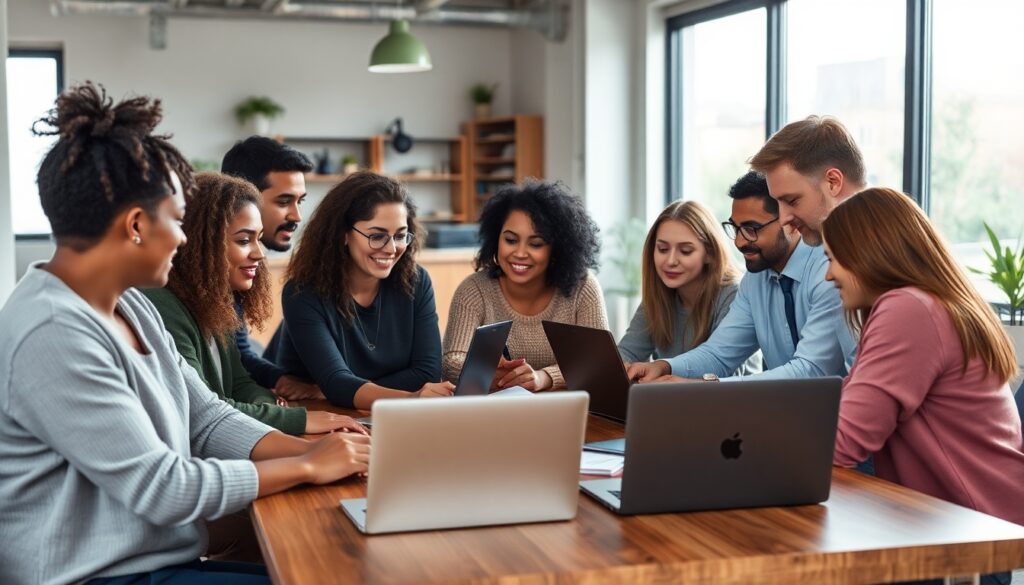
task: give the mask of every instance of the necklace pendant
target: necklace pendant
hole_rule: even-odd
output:
[[[374,343],[369,343],[368,341],[368,348],[370,351],[374,351],[376,347]]]

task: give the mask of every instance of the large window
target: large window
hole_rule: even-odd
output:
[[[50,226],[40,206],[36,181],[38,165],[54,141],[54,136],[35,137],[31,131],[33,122],[43,116],[53,107],[55,99],[62,89],[62,57],[60,51],[29,51],[12,49],[7,59],[8,115],[8,135],[10,154],[10,182],[14,231],[16,236],[36,236],[49,234]]]
[[[1018,0],[988,0],[982,4],[957,0],[935,0],[933,11],[934,20],[931,187],[931,216],[948,239],[957,244],[981,241],[984,235],[982,222],[987,222],[1003,238],[1017,237],[1024,229],[1024,75],[1024,39],[1020,32],[1020,23],[1024,21],[1024,4]]]
[[[833,114],[850,129],[865,155],[868,184],[900,188],[918,200],[966,265],[983,266],[984,220],[1005,240],[1016,240],[1024,227],[1024,105],[1024,36],[1017,30],[1024,19],[1024,1],[1011,0],[732,0],[672,18],[667,21],[668,96],[668,198],[706,200],[718,186],[709,183],[710,168],[746,169],[745,162],[755,151],[742,136],[730,139],[738,152],[713,147],[701,152],[706,116],[723,110],[729,90],[718,91],[719,102],[711,107],[687,96],[690,90],[700,97],[702,55],[699,41],[703,30],[724,30],[755,14],[763,14],[764,32],[734,37],[730,53],[742,53],[748,57],[741,68],[722,56],[715,63],[719,76],[763,77],[764,81],[750,84],[742,99],[761,98],[760,104],[743,101],[747,113],[759,105],[765,115],[760,143],[786,123],[813,114]]]
[[[680,64],[682,112],[682,192],[676,194],[705,203],[722,219],[730,215],[730,201],[726,195],[730,185],[747,170],[745,162],[763,143],[765,132],[764,102],[766,93],[764,70],[765,54],[765,10],[760,9],[741,13],[688,27],[682,32],[680,52],[683,57]]]
[[[869,184],[902,185],[902,174],[906,8],[899,1],[889,0],[788,0],[787,5],[786,123],[802,119],[812,114],[836,116],[849,129],[864,154]]]

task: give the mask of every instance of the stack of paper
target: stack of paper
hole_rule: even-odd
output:
[[[507,396],[528,395],[532,395],[534,393],[518,385],[507,387],[507,388],[495,391],[490,393],[489,396]]]
[[[624,465],[624,457],[620,455],[587,451],[583,451],[582,454],[580,468],[580,473],[586,475],[592,475],[611,476],[619,474],[622,470]]]

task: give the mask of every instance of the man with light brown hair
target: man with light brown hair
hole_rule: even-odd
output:
[[[780,210],[779,221],[782,226],[790,225],[799,231],[805,243],[816,247],[822,244],[821,225],[832,209],[842,201],[866,187],[864,162],[860,150],[846,128],[834,117],[812,115],[805,119],[788,124],[772,136],[749,162],[752,168],[766,177],[770,195],[778,201]]]

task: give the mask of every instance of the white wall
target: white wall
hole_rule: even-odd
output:
[[[13,288],[15,280],[15,256],[13,242],[12,212],[10,186],[8,178],[10,175],[9,164],[7,128],[7,107],[6,60],[8,11],[7,0],[0,0],[0,47],[5,58],[0,60],[0,306],[4,303]]]
[[[512,107],[517,112],[542,114],[545,119],[545,178],[560,180],[586,197],[584,181],[583,130],[582,114],[583,110],[583,51],[584,27],[582,15],[586,0],[568,0],[569,19],[566,39],[557,43],[546,41],[538,32],[519,30],[512,33],[510,54]]]
[[[371,74],[366,69],[371,49],[388,32],[386,23],[372,24],[243,20],[169,19],[166,50],[149,49],[148,19],[107,16],[81,16],[51,17],[47,3],[36,0],[10,0],[10,34],[12,44],[61,44],[65,50],[66,84],[89,79],[104,84],[115,98],[134,93],[161,97],[166,115],[160,130],[175,134],[174,142],[187,156],[218,160],[234,141],[248,134],[233,120],[232,106],[249,95],[268,95],[286,107],[286,115],[274,123],[273,132],[287,135],[366,136],[381,132],[392,117],[403,116],[407,131],[416,136],[453,136],[459,132],[459,123],[472,116],[468,88],[476,82],[497,83],[506,88],[510,86],[510,30],[460,27],[413,26],[413,33],[429,47],[435,68],[429,73],[394,75]],[[501,114],[510,110],[510,94],[498,92],[494,110]]]
[[[510,42],[513,34],[523,34],[543,52],[549,43],[536,33],[495,28],[413,26],[413,33],[429,47],[435,68],[429,73],[394,75],[370,74],[366,69],[372,47],[387,33],[387,24],[291,21],[169,19],[166,50],[152,50],[149,45],[149,19],[99,15],[52,17],[47,2],[36,0],[9,0],[9,28],[12,47],[63,47],[65,62],[65,85],[87,80],[103,83],[114,99],[137,93],[162,99],[165,117],[157,131],[174,134],[172,142],[189,158],[218,162],[235,141],[249,135],[249,129],[238,126],[232,114],[234,105],[249,95],[268,95],[286,107],[285,115],[273,123],[272,132],[288,135],[358,137],[381,133],[393,117],[403,116],[406,131],[416,137],[444,137],[458,135],[460,123],[473,115],[467,89],[476,82],[500,84],[493,110],[500,115],[514,112],[512,105]],[[53,244],[26,243],[18,244],[18,268],[51,255]],[[326,185],[310,186],[313,199],[327,190]],[[424,196],[442,200],[444,193],[431,188]]]
[[[586,5],[584,17],[586,23],[585,60],[585,144],[586,162],[585,173],[589,208],[594,219],[603,230],[630,216],[633,184],[632,180],[634,155],[633,130],[631,119],[634,81],[634,4],[618,0],[590,0]]]

